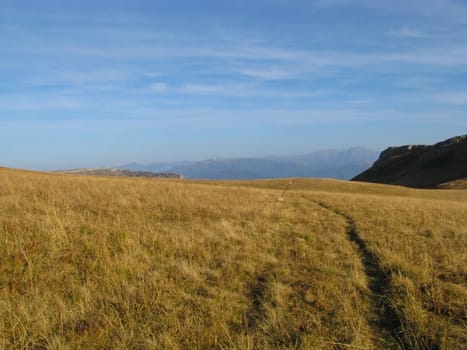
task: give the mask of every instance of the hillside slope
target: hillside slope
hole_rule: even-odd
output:
[[[173,181],[164,179],[62,175],[0,169],[0,349],[324,349],[421,349],[464,350],[466,342],[467,263],[466,259],[467,191],[426,191],[391,186],[331,180],[294,179],[282,202],[277,200],[290,180],[250,181]]]
[[[445,189],[467,189],[467,178],[463,178],[465,179],[462,179],[446,182],[439,185],[438,188]]]
[[[358,181],[400,185],[418,188],[434,188],[444,183],[465,178],[467,177],[467,135],[462,136],[457,136],[430,146],[424,145],[391,147],[382,152],[379,158],[372,167],[352,179]]]

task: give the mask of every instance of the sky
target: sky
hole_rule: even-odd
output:
[[[85,167],[104,167],[133,162],[196,160],[217,158],[304,154],[323,149],[339,149],[358,146],[380,151],[389,146],[409,144],[431,144],[453,136],[467,133],[467,0],[201,0],[0,0],[0,166],[46,170]]]

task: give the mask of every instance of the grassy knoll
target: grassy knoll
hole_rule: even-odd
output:
[[[172,180],[84,177],[46,174],[0,169],[0,349],[351,349],[418,348],[461,349],[466,341],[466,273],[467,191],[420,191],[388,186],[325,180],[295,180],[283,203],[276,200],[287,180],[241,182],[195,182]],[[385,316],[398,318],[385,321]]]

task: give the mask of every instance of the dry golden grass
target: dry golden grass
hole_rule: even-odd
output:
[[[467,342],[466,326],[467,314],[467,203],[464,193],[458,193],[458,200],[442,200],[444,193],[438,192],[439,198],[421,200],[414,197],[360,197],[356,195],[326,198],[332,205],[349,214],[354,218],[361,237],[378,257],[384,270],[390,274],[391,286],[387,296],[400,321],[401,340],[409,349],[464,349]]]
[[[1,169],[0,177],[0,349],[368,349],[408,347],[419,348],[461,349],[465,342],[466,271],[467,191],[416,191],[395,187],[322,180],[295,180],[283,203],[276,201],[288,180],[244,182],[196,182],[149,179],[102,178],[45,174]],[[382,325],[362,252],[349,237],[349,224],[347,215],[352,218],[360,236],[377,256],[381,266],[390,271],[391,287],[386,296],[400,320],[400,339],[395,339]]]
[[[446,189],[467,189],[467,178],[463,179],[461,179],[454,181],[447,182],[438,186],[439,188]]]

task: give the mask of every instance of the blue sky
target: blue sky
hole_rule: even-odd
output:
[[[202,159],[220,157],[302,154],[321,149],[361,146],[377,150],[393,145],[434,142],[467,132],[467,0],[394,0],[390,1],[358,0],[202,0],[93,0],[48,0],[34,1],[0,0],[0,165],[20,168],[47,169],[78,167],[111,166],[119,163]]]

